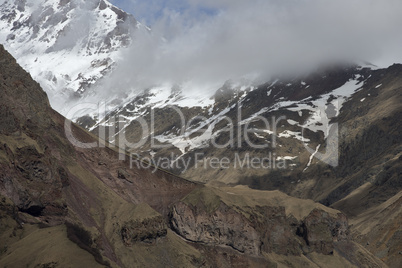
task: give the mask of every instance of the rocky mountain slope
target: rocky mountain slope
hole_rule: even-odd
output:
[[[258,86],[243,86],[228,82],[211,97],[194,101],[183,95],[178,87],[153,88],[139,95],[125,105],[106,115],[105,119],[98,123],[90,117],[82,117],[78,122],[97,135],[103,135],[112,143],[130,150],[137,156],[160,165],[162,159],[171,159],[170,164],[162,167],[193,181],[199,181],[213,185],[218,181],[230,185],[242,184],[258,190],[279,190],[296,197],[311,199],[339,209],[358,222],[377,206],[383,206],[398,196],[402,190],[401,177],[401,108],[402,65],[396,64],[386,69],[377,69],[355,66],[336,66],[305,77],[279,78]],[[400,212],[393,210],[394,228],[388,229],[377,221],[377,235],[385,236],[383,242],[369,247],[376,255],[391,264],[401,262],[397,241],[402,227],[397,222],[400,218]],[[149,126],[148,132],[138,123],[143,119]],[[223,159],[226,164],[222,166],[219,161]],[[250,162],[255,160],[257,164],[250,166]],[[214,165],[212,159],[218,159]]]
[[[295,221],[284,219],[282,208],[291,209],[276,198],[274,203],[269,197],[251,203],[246,196],[260,193],[246,188],[226,190],[228,186],[244,185],[257,190],[280,191],[296,198],[310,199],[340,211],[350,219],[351,226],[348,238],[361,243],[355,249],[368,250],[391,267],[402,266],[400,239],[402,215],[399,209],[401,189],[401,137],[402,67],[398,63],[385,69],[349,64],[322,68],[306,76],[278,76],[262,84],[244,80],[227,82],[220,87],[201,89],[185,85],[164,84],[138,91],[126,91],[124,96],[108,95],[106,114],[99,114],[93,110],[68,115],[82,127],[110,142],[107,149],[75,149],[64,137],[63,118],[50,109],[45,95],[29,77],[22,75],[23,79],[9,80],[15,73],[2,69],[3,89],[19,88],[21,92],[8,90],[2,99],[0,132],[4,145],[0,151],[3,164],[2,190],[7,197],[1,205],[11,226],[25,222],[58,227],[55,232],[75,254],[87,256],[69,242],[76,242],[103,263],[99,256],[112,265],[127,265],[129,250],[115,256],[117,248],[111,249],[117,238],[107,233],[111,217],[124,218],[127,211],[101,213],[107,205],[97,198],[120,200],[122,205],[150,216],[130,221],[125,218],[125,227],[121,229],[122,248],[138,246],[136,238],[145,236],[130,229],[151,229],[151,237],[169,237],[186,255],[193,265],[221,262],[222,266],[238,262],[256,265],[269,259],[282,264],[292,258],[285,257],[283,249],[266,238],[277,235],[265,233],[250,217],[264,221],[267,212],[261,212],[258,203],[268,203],[279,210],[277,221],[268,226],[284,225],[284,233],[301,230],[311,212],[306,212]],[[72,106],[86,101],[85,97],[97,95],[102,78],[111,73],[121,58],[123,49],[133,42],[137,31],[150,31],[130,15],[103,0],[56,0],[38,1],[26,0],[10,1],[0,0],[0,40],[18,61],[46,91],[52,106],[65,116]],[[305,246],[310,243],[304,236],[289,236],[295,263],[319,263],[314,246],[306,250]],[[127,151],[144,160],[169,171],[152,174],[150,169],[130,170],[128,159],[124,164],[115,157]],[[76,224],[91,232],[91,239],[99,241],[84,246],[70,234]],[[41,229],[30,228],[27,233],[19,232],[17,236],[34,240],[46,234]],[[97,140],[75,126],[73,132],[86,142]],[[89,197],[90,208],[82,211],[77,201]],[[243,227],[232,234],[234,225],[221,224],[232,220],[241,223]],[[252,241],[242,241],[244,229],[253,233]],[[241,198],[249,201],[227,201],[242,189]],[[13,235],[14,252],[24,246]],[[162,252],[169,245],[165,240],[164,245],[151,250]],[[332,248],[344,257],[346,253],[334,244]],[[170,250],[162,261],[168,263],[172,254]],[[139,123],[142,119],[149,128],[145,131]],[[359,263],[348,256],[348,265]],[[38,88],[32,94],[21,89]],[[187,243],[182,243],[175,234],[187,239]],[[216,163],[214,159],[225,160],[226,164]],[[134,206],[145,203],[149,205],[144,208]],[[71,240],[65,239],[64,232],[68,232]],[[301,260],[297,255],[301,254],[309,258]],[[120,207],[118,200],[110,206]],[[277,196],[271,192],[264,192],[268,196]],[[234,237],[242,243],[234,245]],[[244,204],[251,204],[252,213]],[[145,220],[147,227],[140,227]],[[184,177],[192,182],[175,177]]]
[[[197,259],[200,255],[166,228],[164,221],[167,217],[169,204],[173,203],[194,189],[197,185],[163,172],[154,174],[144,170],[130,170],[128,163],[119,160],[117,151],[107,148],[97,148],[90,150],[76,150],[65,137],[64,128],[64,118],[50,108],[46,95],[37,83],[17,65],[14,59],[1,47],[1,113],[0,190],[2,203],[1,248],[0,266],[5,267],[35,266],[80,267],[86,263],[93,266],[131,267],[130,263],[146,263],[146,259],[160,255],[158,251],[169,256],[181,254],[182,257],[159,261],[175,266],[192,262],[192,258]],[[89,142],[96,139],[74,125],[73,130],[79,140]],[[128,242],[143,241],[155,242],[159,237],[166,238],[155,246],[148,249],[147,243],[140,243],[130,247]],[[123,239],[123,234],[135,226],[140,227],[130,240]],[[135,258],[129,257],[142,250],[149,253],[139,255]]]
[[[64,118],[51,109],[45,93],[1,46],[0,51],[0,102],[1,106],[0,129],[0,200],[1,242],[0,265],[4,267],[84,267],[141,267],[145,266],[160,267],[228,267],[233,265],[258,267],[285,266],[321,266],[327,263],[336,267],[385,267],[381,261],[352,240],[345,215],[338,211],[310,201],[293,198],[279,192],[258,191],[243,187],[206,186],[185,180],[161,170],[152,173],[149,169],[130,168],[128,161],[119,161],[119,154],[113,147],[75,148],[65,137]],[[82,142],[93,142],[97,139],[74,124],[72,128],[74,136]]]

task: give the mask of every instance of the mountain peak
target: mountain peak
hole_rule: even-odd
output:
[[[16,1],[5,1],[0,4],[0,43],[4,44],[5,48],[16,58],[21,66],[30,72],[33,78],[40,83],[49,96],[51,105],[57,110],[61,111],[60,107],[64,106],[69,99],[74,99],[92,85],[111,71],[116,62],[121,57],[120,53],[121,49],[129,46],[133,39],[134,32],[143,27],[136,20],[133,16],[116,7],[106,0],[93,0],[89,1],[73,0],[20,0]]]
[[[2,13],[0,25],[1,30],[9,29],[9,33],[5,36],[0,36],[0,41],[10,45],[18,54],[35,53],[41,52],[46,53],[54,52],[64,50],[76,50],[81,55],[86,56],[96,54],[106,53],[117,50],[118,48],[127,46],[131,42],[130,30],[130,26],[137,26],[137,23],[133,16],[119,9],[108,2],[103,0],[82,1],[58,0],[34,2],[30,0],[26,1],[21,0],[14,3],[6,2],[0,5],[0,9]]]

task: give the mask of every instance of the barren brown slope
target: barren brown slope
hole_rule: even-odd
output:
[[[350,218],[358,241],[365,247],[392,267],[401,267],[402,261],[400,236],[402,225],[401,214],[391,201],[402,193],[402,126],[401,122],[402,114],[402,64],[396,64],[386,69],[373,71],[370,77],[359,92],[355,93],[351,99],[343,105],[338,122],[340,127],[340,159],[338,167],[333,168],[317,163],[308,173],[304,174],[302,182],[293,189],[291,194],[316,200],[342,211]]]
[[[0,49],[0,193],[5,215],[2,217],[0,266],[17,267],[27,264],[31,267],[55,263],[62,267],[78,267],[68,260],[81,255],[91,266],[96,266],[95,260],[102,265],[127,267],[140,266],[151,261],[154,265],[191,266],[200,258],[199,252],[186,244],[168,229],[166,222],[169,206],[194,189],[197,185],[161,171],[152,174],[149,170],[130,169],[127,161],[119,161],[117,152],[108,148],[78,149],[72,146],[65,137],[64,128],[64,118],[51,109],[45,93],[2,47]],[[79,128],[74,126],[75,136],[84,142],[93,142],[94,138]],[[39,227],[53,228],[53,235],[49,236],[43,234]],[[57,244],[53,251],[46,251],[45,245],[52,245]],[[43,249],[39,252],[27,250],[35,247]],[[18,250],[31,253],[20,256]],[[140,243],[133,245],[136,241],[145,241],[149,244]],[[162,253],[167,257],[154,258]],[[59,237],[64,237],[66,242],[59,241]],[[181,256],[174,259],[170,256]]]
[[[341,138],[340,142],[340,162],[338,167],[334,169],[323,168],[319,169],[314,169],[306,176],[310,176],[305,182],[306,189],[298,189],[305,192],[304,197],[313,198],[342,211],[350,218],[359,241],[374,254],[379,257],[392,267],[401,267],[402,261],[400,235],[402,227],[401,214],[392,201],[398,196],[402,193],[402,126],[401,122],[402,114],[402,65],[396,64],[386,69],[374,71],[361,91],[357,93],[342,108],[339,120]]]
[[[341,210],[349,212],[350,216],[351,230],[353,235],[358,242],[367,249],[374,253],[377,257],[381,259],[391,267],[402,267],[402,245],[401,241],[402,227],[402,191],[397,194],[382,204],[372,207],[366,210],[361,210],[361,203],[369,204],[370,192],[375,190],[375,185],[368,183],[360,187],[345,198],[332,205]]]

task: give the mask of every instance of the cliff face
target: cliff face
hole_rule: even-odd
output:
[[[224,245],[229,246],[238,251],[243,253],[255,255],[260,255],[261,239],[261,234],[254,228],[252,223],[239,213],[223,204],[219,205],[218,209],[211,214],[206,211],[192,207],[182,202],[179,202],[173,206],[171,223],[174,230],[178,232],[183,237],[191,241],[204,243],[214,245]]]
[[[209,187],[196,189],[180,201],[173,205],[170,215],[170,224],[171,228],[195,247],[203,252],[208,259],[212,259],[223,267],[229,267],[235,265],[242,267],[274,267],[280,265],[299,267],[305,266],[309,267],[317,265],[325,267],[387,267],[383,263],[358,244],[354,242],[346,216],[340,212],[309,200],[304,200],[288,196],[278,191],[256,191],[244,186],[228,187]],[[238,256],[249,256],[247,260]]]
[[[288,206],[294,202],[300,202],[302,206],[310,206],[303,200],[293,199],[283,194],[272,192],[265,192],[265,196],[261,205],[251,206],[242,200],[248,197],[238,196],[234,197],[235,202],[227,193],[217,189],[202,189],[191,193],[182,201],[175,204],[172,209],[171,218],[172,228],[185,238],[191,241],[215,245],[223,245],[231,247],[240,252],[256,256],[261,256],[263,252],[297,256],[305,253],[318,252],[326,255],[333,254],[335,242],[349,240],[348,222],[344,214],[334,211],[326,211],[317,204],[308,214],[298,215],[299,220],[291,213],[287,214]],[[275,199],[280,198],[285,205],[280,204]],[[225,203],[225,199],[230,201]],[[272,204],[263,204],[268,202]]]
[[[345,245],[354,254],[364,258],[368,266],[383,266],[380,261],[350,240],[346,217],[338,211],[310,201],[293,198],[277,191],[271,192],[251,190],[246,187],[214,187],[197,184],[180,178],[161,170],[152,171],[130,166],[129,160],[120,161],[118,152],[109,146],[90,148],[76,148],[67,140],[64,127],[65,119],[50,108],[46,95],[42,90],[0,45],[0,242],[0,267],[145,267],[229,267],[234,265],[260,267],[281,264],[297,266],[327,262],[340,263],[346,267],[352,267],[360,262],[341,251],[339,245]],[[72,132],[79,141],[89,143],[98,141],[93,136],[72,124]]]

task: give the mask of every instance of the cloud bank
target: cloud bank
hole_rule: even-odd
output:
[[[152,22],[152,32],[138,31],[131,47],[124,52],[124,61],[114,73],[114,81],[124,86],[125,81],[136,87],[146,87],[166,82],[177,83],[192,81],[196,83],[211,84],[222,83],[228,79],[260,75],[267,78],[271,74],[308,72],[324,64],[330,63],[367,61],[385,68],[395,62],[402,62],[402,37],[400,30],[402,23],[402,1],[396,0],[375,1],[371,0],[340,0],[336,1],[304,0],[297,1],[265,0],[246,1],[242,0],[216,0],[164,1],[160,0],[140,1],[132,1],[132,13],[138,18],[147,18],[145,23]],[[125,1],[125,7],[130,2]]]

